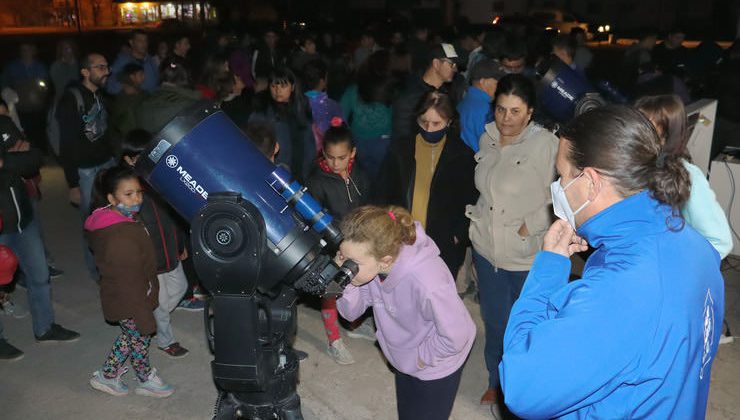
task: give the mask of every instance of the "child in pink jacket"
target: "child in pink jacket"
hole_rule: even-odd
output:
[[[357,262],[360,270],[337,303],[338,312],[349,321],[356,319],[372,305],[377,331],[377,339],[384,354],[395,370],[396,393],[399,419],[449,419],[459,384],[464,363],[472,347],[476,333],[475,326],[456,290],[453,278],[439,254],[439,249],[405,209],[393,206],[387,207],[365,206],[354,210],[343,219],[341,227],[345,239],[337,255],[337,262],[341,264],[345,258]]]

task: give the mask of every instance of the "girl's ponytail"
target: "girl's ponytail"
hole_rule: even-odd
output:
[[[107,173],[111,170],[108,168],[102,170],[95,176],[92,189],[90,205],[89,212],[91,212],[95,209],[106,206],[108,204],[107,195],[105,184]]]
[[[345,216],[341,224],[341,229],[345,240],[361,243],[368,243],[370,252],[377,260],[387,256],[396,257],[403,245],[413,245],[416,240],[416,225],[410,213],[404,208],[397,206],[364,206],[356,209]]]
[[[389,214],[393,214],[397,223],[396,229],[398,229],[402,242],[407,245],[411,245],[415,243],[416,237],[416,228],[415,223],[410,213],[404,208],[397,206],[389,206],[388,209]]]

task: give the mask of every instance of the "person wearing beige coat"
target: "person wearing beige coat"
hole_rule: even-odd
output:
[[[487,125],[479,143],[479,151],[476,155],[475,184],[480,196],[476,204],[467,206],[465,215],[471,220],[469,232],[473,248],[473,261],[478,275],[481,312],[486,331],[485,358],[489,374],[489,386],[481,399],[481,404],[490,404],[495,418],[500,414],[498,406],[504,402],[500,395],[498,365],[501,360],[504,333],[510,311],[520,292],[536,253],[541,248],[544,235],[552,220],[550,185],[555,176],[555,162],[559,139],[549,131],[531,120],[535,102],[534,86],[522,75],[509,75],[500,80],[494,101],[495,121]]]

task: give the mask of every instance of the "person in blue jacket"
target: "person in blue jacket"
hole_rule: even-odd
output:
[[[469,73],[471,84],[467,89],[463,99],[456,108],[460,116],[461,138],[476,154],[479,150],[479,141],[485,130],[486,125],[494,120],[494,113],[491,105],[499,81],[505,74],[499,62],[495,60],[484,60],[475,64]]]
[[[606,418],[700,419],[705,417],[712,365],[717,349],[724,312],[724,290],[719,255],[710,244],[681,218],[681,210],[690,194],[689,175],[678,156],[662,154],[657,134],[650,121],[637,110],[623,106],[606,106],[581,114],[562,130],[556,166],[561,178],[552,185],[553,207],[558,218],[548,231],[519,298],[512,309],[504,339],[504,354],[499,370],[507,407],[522,418]],[[569,282],[571,254],[587,249],[587,243],[596,249],[586,263],[581,279]]]

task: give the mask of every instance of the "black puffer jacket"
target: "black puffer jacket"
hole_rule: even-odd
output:
[[[329,214],[337,220],[341,220],[345,215],[355,208],[367,204],[369,200],[369,180],[362,170],[356,165],[353,167],[349,177],[346,181],[339,175],[322,170],[317,164],[307,182],[307,186],[311,195],[319,201],[329,212]]]
[[[2,163],[0,167],[0,212],[4,222],[3,233],[15,233],[22,232],[33,219],[33,212],[31,203],[23,177],[31,177],[39,171],[42,161],[41,153],[36,149],[25,152],[7,152],[7,148],[0,140],[0,159]]]

